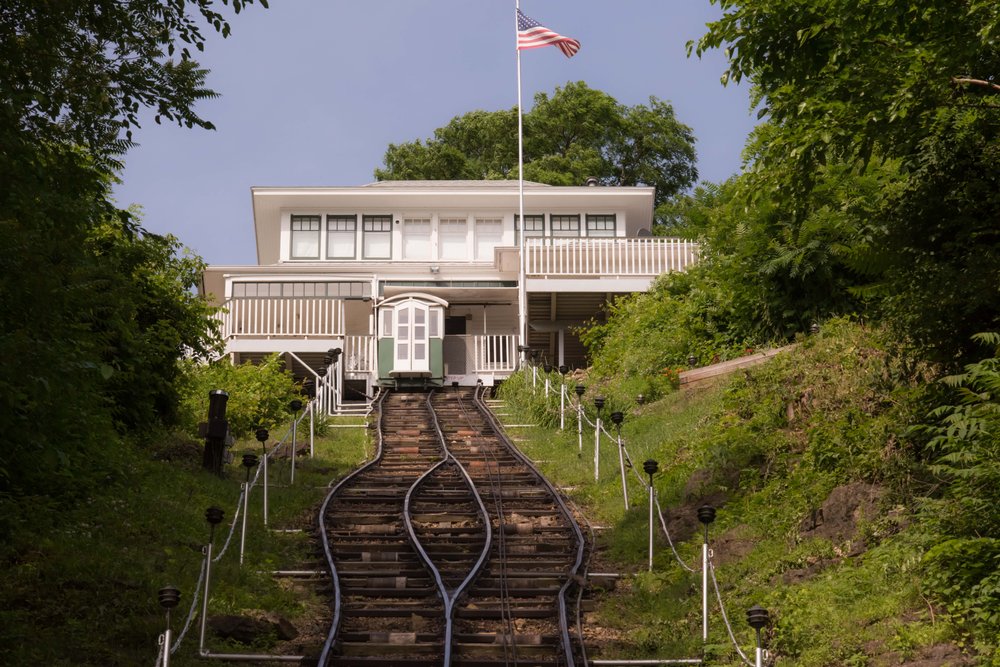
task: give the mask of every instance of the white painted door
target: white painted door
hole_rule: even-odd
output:
[[[429,313],[426,305],[415,302],[406,302],[395,307],[395,322],[396,326],[395,339],[394,370],[402,372],[429,372],[429,343],[428,320]]]

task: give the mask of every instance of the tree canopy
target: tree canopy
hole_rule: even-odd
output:
[[[692,185],[697,178],[693,135],[690,128],[678,121],[670,104],[651,96],[648,105],[625,106],[606,93],[588,87],[584,82],[569,82],[551,94],[537,93],[533,107],[524,113],[524,177],[529,180],[556,185],[581,185],[591,176],[608,185],[654,185],[658,206]],[[384,157],[384,167],[375,170],[377,180],[507,179],[517,177],[517,108],[495,111],[476,110],[456,117],[426,140],[389,145]]]
[[[1000,208],[996,162],[1000,147],[1000,5],[989,1],[831,0],[803,3],[792,0],[715,0],[725,13],[691,49],[698,52],[723,47],[729,62],[722,82],[750,80],[763,122],[754,132],[747,148],[748,171],[740,182],[741,197],[773,207],[782,221],[781,239],[796,242],[810,227],[815,238],[817,192],[825,188],[824,175],[832,168],[861,174],[875,167],[884,181],[869,197],[867,220],[830,245],[859,276],[851,287],[905,337],[943,361],[971,351],[971,334],[1000,327],[1000,293],[994,283],[1000,269],[996,224]],[[825,226],[832,231],[837,217],[830,217]]]
[[[143,110],[152,110],[156,122],[167,120],[188,127],[212,128],[196,111],[196,101],[215,95],[204,86],[207,73],[193,58],[193,52],[204,50],[206,30],[228,35],[230,28],[223,12],[240,12],[254,0],[61,0],[57,2],[11,0],[0,7],[0,266],[0,401],[0,431],[9,445],[0,450],[0,500],[19,495],[77,496],[122,472],[122,437],[133,436],[175,419],[180,356],[209,352],[215,339],[208,306],[191,291],[201,273],[202,261],[184,254],[176,238],[146,233],[136,212],[118,208],[110,190]]]

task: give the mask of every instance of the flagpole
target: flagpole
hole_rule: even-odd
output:
[[[521,72],[521,57],[517,42],[518,26],[517,16],[520,0],[515,0],[515,47],[517,62],[517,96],[518,118],[518,186],[519,208],[518,224],[520,228],[519,241],[519,269],[518,290],[519,312],[519,344],[525,348],[528,344],[527,328],[526,277],[525,236],[524,196],[523,161],[523,122]],[[526,353],[521,351],[521,364],[526,363]]]

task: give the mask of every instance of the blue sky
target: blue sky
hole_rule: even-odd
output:
[[[212,264],[256,264],[250,194],[250,186],[357,185],[371,182],[388,144],[428,137],[453,117],[475,109],[492,110],[515,107],[517,95],[514,42],[514,0],[271,0],[269,10],[255,6],[232,18],[232,37],[211,39],[199,61],[210,70],[209,84],[221,97],[202,103],[198,111],[219,128],[213,132],[145,122],[135,134],[139,146],[130,151],[116,196],[120,205],[141,204],[147,230],[172,234]],[[581,52],[569,60],[555,47],[522,52],[522,84],[526,108],[537,91],[549,92],[569,81],[583,80],[628,105],[646,103],[651,94],[674,105],[678,119],[694,129],[701,179],[721,182],[740,170],[742,145],[755,122],[749,107],[747,86],[721,86],[722,53],[687,58],[685,44],[703,34],[705,24],[721,14],[708,0],[521,0],[522,11],[549,28],[582,41]]]

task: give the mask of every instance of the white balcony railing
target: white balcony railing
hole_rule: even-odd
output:
[[[341,363],[344,371],[348,376],[353,378],[362,376],[376,371],[376,341],[374,336],[360,336],[350,335],[345,337]]]
[[[535,277],[572,276],[655,276],[668,272],[681,271],[698,261],[698,243],[670,238],[610,238],[606,239],[556,239],[525,239],[525,270],[527,275]]]
[[[514,372],[517,362],[517,345],[518,337],[514,335],[473,335],[473,351],[472,368],[473,372],[487,372],[491,373],[504,372]]]
[[[337,299],[303,298],[265,298],[241,297],[228,299],[222,306],[224,310],[217,315],[222,323],[222,335],[225,340],[238,336],[275,337],[301,337],[306,336],[339,337],[344,335],[344,301]]]

